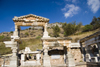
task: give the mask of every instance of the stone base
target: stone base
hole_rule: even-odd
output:
[[[18,36],[18,31],[14,31],[13,34],[13,36]]]
[[[18,57],[16,56],[14,56],[10,58],[10,66],[8,67],[18,67],[18,59],[17,61]]]
[[[43,61],[43,66],[46,67],[51,67],[50,61],[50,57],[48,56],[44,56]]]
[[[48,35],[48,32],[44,32],[43,34],[43,38],[51,37]]]
[[[71,53],[67,54],[67,66],[70,67],[75,67],[74,57],[73,57]]]
[[[26,67],[26,66],[30,67],[35,66],[40,66],[41,65],[40,62],[34,61],[23,61],[22,63],[21,61],[21,66],[25,66]]]

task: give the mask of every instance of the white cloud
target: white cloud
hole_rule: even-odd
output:
[[[64,11],[64,15],[66,18],[74,16],[76,13],[77,15],[77,11],[78,12],[80,8],[79,7],[72,4],[66,4],[66,6],[61,10]]]
[[[72,0],[72,3],[76,3],[76,0]]]
[[[76,3],[76,0],[64,0],[66,1],[73,2],[71,3]],[[78,1],[79,0],[77,0],[77,1]]]
[[[99,10],[100,6],[100,0],[87,0],[87,3],[93,12],[94,13],[95,13]]]

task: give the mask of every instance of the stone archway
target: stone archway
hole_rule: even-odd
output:
[[[13,20],[15,23],[14,22],[15,26],[15,30],[13,34],[13,36],[11,36],[11,41],[4,41],[4,42],[6,46],[7,47],[11,47],[13,55],[12,56],[10,62],[10,66],[8,67],[18,67],[18,49],[19,47],[18,46],[21,40],[20,39],[20,26],[43,26],[44,27],[43,38],[47,38],[51,36],[48,36],[47,27],[47,25],[49,21],[49,19],[39,16],[33,15],[34,14],[30,14],[28,15],[17,17],[15,16],[13,19]]]
[[[47,27],[47,25],[49,21],[49,19],[42,17],[31,14],[28,15],[23,16],[19,17],[16,17],[16,15],[13,19],[13,20],[15,23],[15,30],[13,36],[15,36],[19,37],[21,35],[18,35],[19,31],[18,28],[19,30],[20,26],[43,26],[44,30],[43,37],[49,37],[51,36],[48,36]]]

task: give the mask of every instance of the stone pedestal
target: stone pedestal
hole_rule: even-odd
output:
[[[36,54],[36,58],[37,62],[38,65],[42,65],[40,63],[40,54]]]
[[[85,57],[86,57],[86,62],[90,62],[90,60],[91,58],[89,53],[87,53]]]
[[[71,53],[68,53],[67,56],[67,63],[68,67],[75,67],[75,64],[74,59]]]
[[[46,55],[46,56],[43,57],[43,66],[46,67],[51,67],[50,61],[50,57]]]
[[[14,40],[16,40],[16,37],[15,37],[10,40],[12,41],[4,41],[4,42],[6,46],[7,47],[11,47],[12,51],[12,57],[10,59],[10,63],[9,67],[18,67],[18,56],[17,58],[18,52],[18,42]]]
[[[12,52],[12,56],[10,60],[10,67],[18,67],[18,62],[17,51],[18,47],[13,47],[11,48],[13,53]],[[17,45],[17,44],[16,43],[16,45]]]
[[[48,49],[46,47],[44,50],[43,62],[43,66],[46,67],[51,67],[50,60],[50,58],[48,54]]]
[[[43,33],[43,37],[51,37],[49,36],[47,31],[46,31]]]
[[[21,57],[21,66],[24,66],[25,56],[25,54],[22,54]]]
[[[74,57],[73,57],[71,53],[71,49],[69,48],[68,47],[67,59],[67,66],[70,67],[75,67]]]
[[[18,67],[18,57],[16,56],[12,56],[10,59],[10,66],[8,67]]]

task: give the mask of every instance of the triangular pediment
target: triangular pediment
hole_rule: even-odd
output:
[[[39,16],[31,14],[27,15],[18,17],[15,16],[13,19],[14,22],[21,21],[26,22],[30,21],[28,22],[32,21],[30,22],[36,21],[40,21],[49,22],[49,20],[50,19]]]

